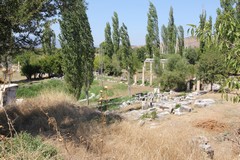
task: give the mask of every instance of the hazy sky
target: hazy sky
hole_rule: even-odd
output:
[[[97,46],[104,41],[104,30],[107,22],[113,23],[112,22],[113,13],[115,10],[118,14],[120,25],[124,22],[127,27],[128,27],[128,31],[132,45],[145,45],[145,39],[147,24],[147,15],[149,7],[149,0],[85,0],[88,4],[88,10],[87,12],[92,31],[95,46]],[[187,30],[188,28],[187,24],[199,24],[199,16],[204,8],[207,12],[207,16],[212,16],[214,23],[216,16],[216,10],[220,5],[219,0],[150,0],[155,6],[157,10],[159,23],[159,31],[164,23],[166,25],[168,24],[169,12],[170,6],[172,6],[174,11],[174,17],[176,26],[182,25],[185,30],[185,36],[187,36]],[[58,35],[60,31],[58,24],[54,24],[53,28]]]

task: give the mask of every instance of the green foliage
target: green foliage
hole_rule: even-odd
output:
[[[79,98],[81,94],[82,88],[83,86],[87,95],[91,84],[93,80],[93,73],[94,65],[93,67],[94,55],[94,51],[93,38],[91,34],[91,30],[90,26],[86,12],[87,8],[85,2],[81,0],[73,0],[68,2],[62,0],[62,4],[60,8],[62,16],[62,18],[60,21],[60,25],[62,33],[61,32],[60,40],[62,48],[63,56],[63,65],[64,77],[69,87],[69,88],[76,98]]]
[[[19,53],[19,49],[27,48],[30,49],[37,46],[41,43],[41,37],[43,30],[43,23],[48,19],[56,15],[56,11],[57,5],[52,0],[24,1],[9,0],[5,0],[0,2],[0,16],[1,14],[0,23],[0,55],[11,56],[17,53]],[[8,61],[4,63],[9,63]]]
[[[135,53],[139,62],[144,62],[146,58],[146,49],[143,45],[142,47],[134,49],[134,53]]]
[[[113,33],[112,38],[113,36],[112,40],[113,38],[114,53],[114,54],[118,54],[117,53],[119,49],[120,41],[120,35],[119,24],[118,15],[115,11],[114,13],[114,16],[112,17]]]
[[[134,72],[135,72],[133,66],[133,59],[131,46],[129,37],[128,33],[127,28],[123,22],[121,29],[120,35],[121,35],[122,51],[123,68],[127,70],[132,76]]]
[[[173,9],[174,8],[170,7],[169,17],[168,28],[168,37],[167,35],[168,39],[168,53],[173,54],[175,53],[176,39],[177,35],[177,31],[174,21]]]
[[[175,107],[175,109],[177,109],[181,107],[181,104],[176,104]]]
[[[189,64],[185,58],[183,58],[178,54],[172,54],[168,59],[168,61],[166,65],[166,69],[165,69],[160,77],[161,86],[163,90],[171,90],[171,89],[179,91],[184,91],[186,88],[186,81],[192,74],[190,68],[192,68]]]
[[[152,2],[150,2],[148,16],[147,34],[146,37],[146,48],[147,52],[152,59],[153,55],[159,54],[160,42],[159,36],[158,19],[157,11],[155,7]]]
[[[110,57],[111,59],[114,52],[114,48],[111,35],[111,27],[109,23],[106,24],[105,33],[105,41],[104,50],[104,54]]]
[[[161,28],[161,35],[163,43],[163,51],[164,53],[168,53],[168,43],[169,45],[168,40],[168,29],[164,24]]]
[[[44,29],[42,39],[42,44],[43,50],[45,54],[53,54],[54,50],[55,50],[56,40],[56,36],[53,30],[50,28],[51,22],[46,22],[45,26],[44,24]]]
[[[198,66],[198,74],[197,74],[199,78],[200,79],[207,83],[211,83],[212,84],[217,81],[221,81],[221,80],[226,74],[226,66],[224,65],[225,61],[224,59],[224,55],[215,48],[208,50],[201,56]]]
[[[47,90],[53,90],[57,92],[63,91],[64,92],[68,92],[65,82],[60,80],[46,80],[48,81],[43,81],[39,83],[35,82],[37,83],[21,84],[20,84],[18,89],[16,93],[17,98],[30,98],[38,96],[42,91]]]
[[[183,26],[180,25],[178,28],[178,45],[179,51],[178,51],[181,56],[183,55],[184,45],[184,30]]]
[[[195,65],[198,61],[200,57],[200,54],[198,49],[194,48],[186,48],[184,51],[184,56],[187,60],[189,63],[190,64]]]
[[[54,147],[43,143],[40,137],[34,137],[27,133],[24,132],[17,135],[16,135],[12,138],[8,138],[8,143],[2,142],[4,143],[0,143],[0,159],[40,159],[60,159],[60,156],[58,156],[58,152],[57,151]]]
[[[41,78],[43,74],[47,73],[50,76],[48,77],[55,76],[62,76],[62,58],[60,53],[56,53],[52,55],[38,55],[32,52],[29,51],[24,53],[23,54],[16,57],[16,60],[19,61],[22,67],[21,68],[21,73],[25,76],[26,76],[29,81],[30,79],[31,81],[33,74],[35,79],[38,74],[39,78]]]
[[[153,111],[149,113],[150,112],[148,112],[144,114],[139,118],[143,119],[150,118],[152,119],[156,119],[157,117],[157,112],[155,111]]]

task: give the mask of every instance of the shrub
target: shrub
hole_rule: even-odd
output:
[[[13,138],[7,138],[4,143],[0,143],[0,159],[36,159],[36,157],[39,159],[60,159],[60,157],[57,157],[57,150],[53,147],[49,145],[43,143],[40,137],[34,137],[27,133],[24,132],[14,136]]]

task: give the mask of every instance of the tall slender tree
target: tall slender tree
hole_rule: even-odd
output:
[[[176,27],[174,21],[173,9],[174,8],[170,7],[169,17],[168,28],[168,53],[172,53],[171,54],[175,53],[176,40],[177,32]]]
[[[63,65],[64,77],[70,89],[74,94],[76,98],[80,97],[83,86],[88,97],[88,91],[90,86],[93,81],[93,68],[94,52],[93,39],[91,33],[91,31],[86,12],[87,8],[86,9],[86,4],[84,0],[70,0],[68,1],[62,1],[61,9],[62,19],[60,20],[61,32],[60,40],[62,48],[63,56]]]
[[[155,56],[159,54],[160,44],[159,34],[158,19],[157,11],[155,7],[152,2],[150,2],[148,16],[147,34],[146,37],[146,45],[147,51],[151,58],[154,54]]]
[[[105,32],[105,44],[106,44],[105,48],[106,46],[105,50],[105,54],[111,58],[112,58],[113,52],[114,52],[114,48],[111,35],[111,27],[109,23],[106,23]]]
[[[51,26],[51,22],[47,22],[44,27],[44,29],[42,39],[42,44],[43,50],[45,54],[52,54],[55,48],[56,44],[56,37],[54,31],[51,29],[50,24]]]
[[[163,52],[166,53],[168,52],[168,29],[164,24],[161,28],[161,34],[163,45]]]
[[[184,30],[183,26],[180,25],[178,28],[178,43],[179,53],[182,57],[183,54],[184,46]]]
[[[114,54],[117,54],[118,50],[119,50],[120,38],[119,21],[117,12],[114,12],[114,16],[112,18],[113,31],[112,35],[114,50]]]
[[[122,47],[123,57],[123,63],[124,61],[123,65],[126,70],[127,70],[128,74],[128,86],[129,94],[131,94],[131,85],[130,80],[132,76],[134,73],[133,63],[132,52],[131,46],[128,33],[126,25],[123,23],[121,27],[121,33],[120,31]]]
[[[199,28],[202,33],[203,32],[206,24],[206,11],[204,10],[203,10],[201,15],[200,13],[199,19],[200,17]],[[205,50],[205,39],[203,38],[201,39],[200,40],[200,50],[202,54]]]

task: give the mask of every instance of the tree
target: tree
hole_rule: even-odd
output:
[[[54,49],[55,51],[56,41],[56,37],[54,32],[50,27],[51,23],[50,22],[46,22],[45,26],[44,24],[44,29],[42,39],[42,44],[43,50],[45,54],[53,54]]]
[[[57,12],[57,7],[56,3],[52,0],[25,1],[8,0],[6,1],[1,1],[0,8],[0,55],[6,55],[6,60],[8,56],[13,55],[17,50],[25,48],[33,48],[41,43],[42,25],[46,20],[54,16]],[[8,64],[5,65],[8,67]]]
[[[175,53],[176,40],[176,36],[177,32],[176,27],[174,22],[173,9],[174,8],[170,7],[169,17],[168,28],[168,53],[172,54]]]
[[[203,80],[203,82],[212,84],[211,85],[211,91],[212,89],[213,83],[217,81],[221,81],[222,77],[226,75],[225,74],[226,69],[224,63],[224,56],[220,53],[218,52],[216,48],[214,48],[209,50],[201,56],[198,66],[198,75],[199,79]]]
[[[168,29],[164,24],[161,28],[161,35],[163,43],[163,51],[164,53],[168,53]]]
[[[194,65],[198,62],[199,58],[199,49],[192,48],[188,48],[184,50],[184,57],[187,59],[188,63]]]
[[[206,10],[205,12],[203,9],[202,14],[201,13],[199,17],[200,19],[199,26],[200,32],[203,32],[205,28],[206,20]],[[200,40],[200,49],[201,53],[203,53],[205,49],[205,42],[206,44],[204,37]]]
[[[159,35],[158,18],[156,9],[154,5],[150,2],[149,10],[148,15],[148,19],[147,32],[148,32],[146,36],[146,46],[147,52],[152,59],[153,55],[155,55],[155,56],[159,54],[160,42]]]
[[[131,88],[130,79],[134,73],[135,72],[133,67],[133,63],[132,54],[131,46],[128,33],[127,28],[123,22],[121,29],[119,30],[121,30],[120,35],[121,35],[121,39],[123,55],[123,63],[124,61],[123,65],[126,70],[127,70],[128,74],[128,84],[129,96],[131,93]]]
[[[109,56],[111,58],[114,52],[114,48],[111,36],[111,28],[109,23],[106,23],[105,32],[105,42],[106,46],[105,47],[105,54]]]
[[[87,8],[84,0],[71,0],[69,1],[62,1],[61,8],[62,20],[60,20],[61,31],[60,42],[62,47],[63,57],[63,65],[64,77],[70,89],[74,94],[76,98],[80,97],[83,85],[88,99],[88,91],[93,80],[93,68],[94,54],[93,39],[91,33],[91,31],[86,12]]]
[[[183,54],[184,46],[184,30],[182,26],[180,25],[178,28],[178,43],[179,53],[182,57]]]
[[[112,36],[114,49],[114,54],[118,54],[117,53],[119,49],[120,39],[119,22],[118,15],[115,11],[114,13],[114,16],[112,18],[113,32]]]

